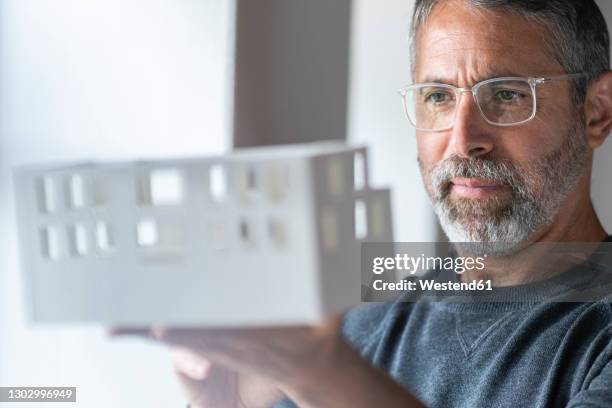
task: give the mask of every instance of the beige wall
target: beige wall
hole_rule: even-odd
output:
[[[350,33],[351,0],[237,0],[236,61],[234,99],[234,146],[238,147],[305,142],[335,139],[344,140],[346,136]]]

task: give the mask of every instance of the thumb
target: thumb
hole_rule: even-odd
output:
[[[179,373],[193,380],[205,380],[209,375],[212,365],[210,361],[187,349],[181,348],[172,348],[170,353],[172,364],[175,370]]]
[[[344,316],[344,314],[340,314],[336,314],[325,318],[321,321],[320,329],[325,330],[340,331],[342,327]]]

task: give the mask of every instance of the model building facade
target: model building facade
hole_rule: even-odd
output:
[[[173,160],[97,163],[53,167],[29,166],[15,170],[15,181],[22,262],[28,307],[33,321],[58,322],[93,322],[117,324],[234,325],[291,324],[315,321],[322,316],[357,304],[360,300],[360,246],[363,241],[392,241],[389,191],[369,188],[366,149],[326,143],[303,145],[246,149],[222,156]]]

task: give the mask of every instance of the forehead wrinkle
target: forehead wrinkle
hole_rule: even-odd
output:
[[[523,70],[521,66],[497,63],[490,58],[481,58],[478,52],[489,49],[480,47],[473,47],[471,48],[462,48],[462,52],[458,58],[444,59],[446,53],[442,52],[437,54],[429,55],[418,65],[424,65],[423,69],[417,69],[418,82],[440,82],[458,86],[461,81],[463,86],[471,86],[478,82],[492,78],[510,76],[529,76],[530,72]]]
[[[436,54],[428,55],[426,59],[431,60],[440,58],[445,56],[449,54],[450,52],[457,51],[461,52],[464,57],[470,58],[471,54],[478,53],[482,53],[490,50],[489,48],[483,47],[463,47],[456,49],[448,49]],[[490,64],[485,57],[478,60],[484,64]]]

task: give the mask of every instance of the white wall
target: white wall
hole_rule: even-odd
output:
[[[9,170],[15,164],[42,160],[199,155],[229,149],[227,84],[230,77],[230,35],[233,31],[233,0],[165,0],[106,0],[102,1],[62,0],[1,0],[0,8],[0,226],[0,385],[38,385],[77,386],[79,407],[164,407],[183,406],[184,399],[173,376],[165,350],[134,340],[109,341],[101,328],[61,327],[30,327],[24,321]]]
[[[392,190],[395,241],[437,241],[436,221],[421,182],[418,167],[415,134],[403,112],[401,99],[397,90],[410,82],[408,28],[414,0],[386,0],[382,1],[354,0],[352,25],[351,70],[349,105],[349,141],[362,142],[370,144],[371,170],[372,180],[379,185],[390,185]]]

